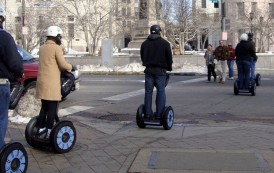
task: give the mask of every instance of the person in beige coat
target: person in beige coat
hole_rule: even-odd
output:
[[[64,58],[63,51],[61,46],[62,30],[57,26],[50,26],[47,31],[47,40],[45,44],[40,47],[39,52],[39,65],[37,81],[36,86],[36,98],[41,100],[42,104],[41,108],[37,122],[38,129],[38,135],[46,134],[45,137],[48,137],[52,128],[53,128],[55,116],[57,116],[58,112],[58,105],[61,98],[61,71],[64,70],[70,71],[74,68],[71,64],[67,63]]]

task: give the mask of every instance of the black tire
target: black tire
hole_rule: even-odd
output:
[[[39,148],[41,146],[36,142],[31,138],[37,133],[37,129],[38,130],[36,126],[37,122],[37,120],[38,116],[36,116],[32,118],[27,125],[25,131],[25,136],[27,143],[31,146],[35,148]]]
[[[19,172],[26,173],[28,165],[28,157],[27,153],[25,149],[21,143],[15,142],[16,143],[11,143],[4,146],[0,155],[1,162],[0,163],[0,172],[3,173],[11,172],[12,173]]]
[[[235,80],[234,85],[234,95],[238,95],[239,93],[238,80]]]
[[[165,130],[170,130],[172,127],[174,123],[174,112],[172,107],[171,106],[167,106],[165,109],[165,110],[162,117],[163,117],[162,121],[163,127]]]
[[[261,75],[258,73],[257,72],[255,79],[256,82],[256,86],[260,86],[261,84]]]
[[[72,122],[68,121],[59,121],[54,127],[50,135],[50,142],[56,152],[61,153],[66,153],[70,151],[73,147],[75,145],[76,139],[76,130]]]
[[[136,113],[136,122],[138,127],[141,128],[145,128],[146,126],[144,122],[144,118],[143,120],[144,114],[144,105],[143,104],[139,106]]]
[[[26,94],[29,89],[32,89],[36,87],[36,81],[33,81],[29,82],[29,83],[25,85],[23,93],[23,95]]]
[[[251,86],[250,91],[252,96],[255,96],[256,94],[256,83],[253,79],[253,81],[251,81]]]

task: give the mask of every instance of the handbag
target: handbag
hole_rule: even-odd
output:
[[[61,74],[61,92],[62,98],[65,98],[71,91],[74,85],[75,79],[74,75],[70,72],[66,71],[62,71]]]

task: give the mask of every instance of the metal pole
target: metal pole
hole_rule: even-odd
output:
[[[25,36],[23,32],[23,29],[25,25],[25,0],[22,0],[22,29],[21,27],[22,31],[21,29],[22,32],[22,36],[23,48],[26,49]]]

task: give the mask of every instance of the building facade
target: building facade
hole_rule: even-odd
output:
[[[211,27],[203,28],[208,30],[207,35],[208,39],[206,40],[215,47],[218,46],[218,42],[221,38],[227,42],[225,43],[231,43],[235,47],[239,41],[239,38],[242,33],[247,33],[252,32],[254,35],[254,40],[256,44],[256,48],[257,52],[274,51],[273,40],[274,25],[273,21],[274,15],[274,0],[208,0],[193,0],[193,8],[197,14],[197,10],[207,16],[213,15],[219,18],[213,24],[213,26],[219,26],[214,28]],[[197,36],[198,48],[200,44],[201,46],[202,38],[206,36],[202,32]],[[208,21],[211,18],[207,18]]]
[[[73,49],[79,51],[90,51],[97,55],[100,51],[101,40],[106,39],[113,39],[114,47],[118,49],[124,48],[132,38],[133,29],[136,21],[138,18],[138,8],[139,0],[98,0],[94,3],[96,1],[86,0],[5,0],[0,2],[0,5],[7,10],[6,21],[4,28],[11,33],[18,44],[21,44],[30,51],[44,43],[45,39],[44,35],[47,27],[53,25],[57,25],[61,27],[64,33],[63,38],[64,47]]]

